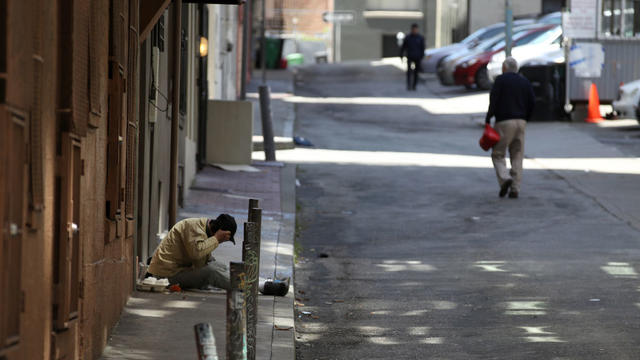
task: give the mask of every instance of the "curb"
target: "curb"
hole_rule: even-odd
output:
[[[280,137],[276,136],[274,139],[274,143],[276,150],[281,150],[294,149],[295,145],[292,137]],[[264,143],[262,135],[254,135],[252,138],[253,147],[253,151],[264,151]]]
[[[295,165],[285,165],[281,170],[280,188],[282,219],[278,239],[275,277],[292,277],[289,291],[285,297],[275,297],[274,302],[271,353],[271,359],[295,359],[294,296],[295,292],[293,274],[293,245],[295,233]]]

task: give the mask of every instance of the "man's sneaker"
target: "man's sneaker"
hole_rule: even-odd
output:
[[[516,191],[511,191],[508,196],[509,198],[513,198],[515,199],[519,197],[519,193]]]
[[[512,184],[512,180],[510,179],[508,180],[506,180],[502,185],[500,189],[499,195],[500,197],[504,197],[506,195],[510,188]]]

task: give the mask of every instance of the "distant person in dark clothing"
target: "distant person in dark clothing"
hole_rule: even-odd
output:
[[[400,55],[401,59],[405,56],[407,57],[407,90],[416,90],[416,87],[422,59],[424,56],[425,45],[423,36],[418,33],[418,25],[414,23],[411,27],[411,32],[405,36],[401,49]]]
[[[531,83],[525,78],[517,73],[518,69],[517,61],[511,57],[507,57],[503,63],[502,68],[503,74],[497,77],[490,94],[490,103],[485,122],[489,125],[491,117],[495,116],[495,129],[500,135],[500,141],[493,147],[492,160],[500,187],[499,196],[503,197],[509,192],[509,198],[518,198],[519,194],[523,167],[524,143],[526,122],[531,116],[534,106],[535,98]],[[508,148],[512,170],[507,169],[505,157]]]

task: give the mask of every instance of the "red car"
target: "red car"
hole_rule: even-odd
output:
[[[503,40],[488,51],[462,59],[456,67],[454,75],[456,85],[463,85],[467,88],[471,88],[475,82],[479,89],[488,90],[492,87],[492,82],[487,73],[487,65],[494,54],[504,50],[505,44]],[[525,30],[518,33],[513,36],[513,46],[522,45],[526,44],[534,40],[547,31],[555,27],[555,25],[550,25],[533,29]]]

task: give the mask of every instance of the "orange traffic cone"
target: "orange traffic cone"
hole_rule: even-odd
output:
[[[590,89],[588,104],[588,115],[584,122],[591,123],[598,123],[603,121],[600,111],[600,103],[596,85],[592,82]]]

